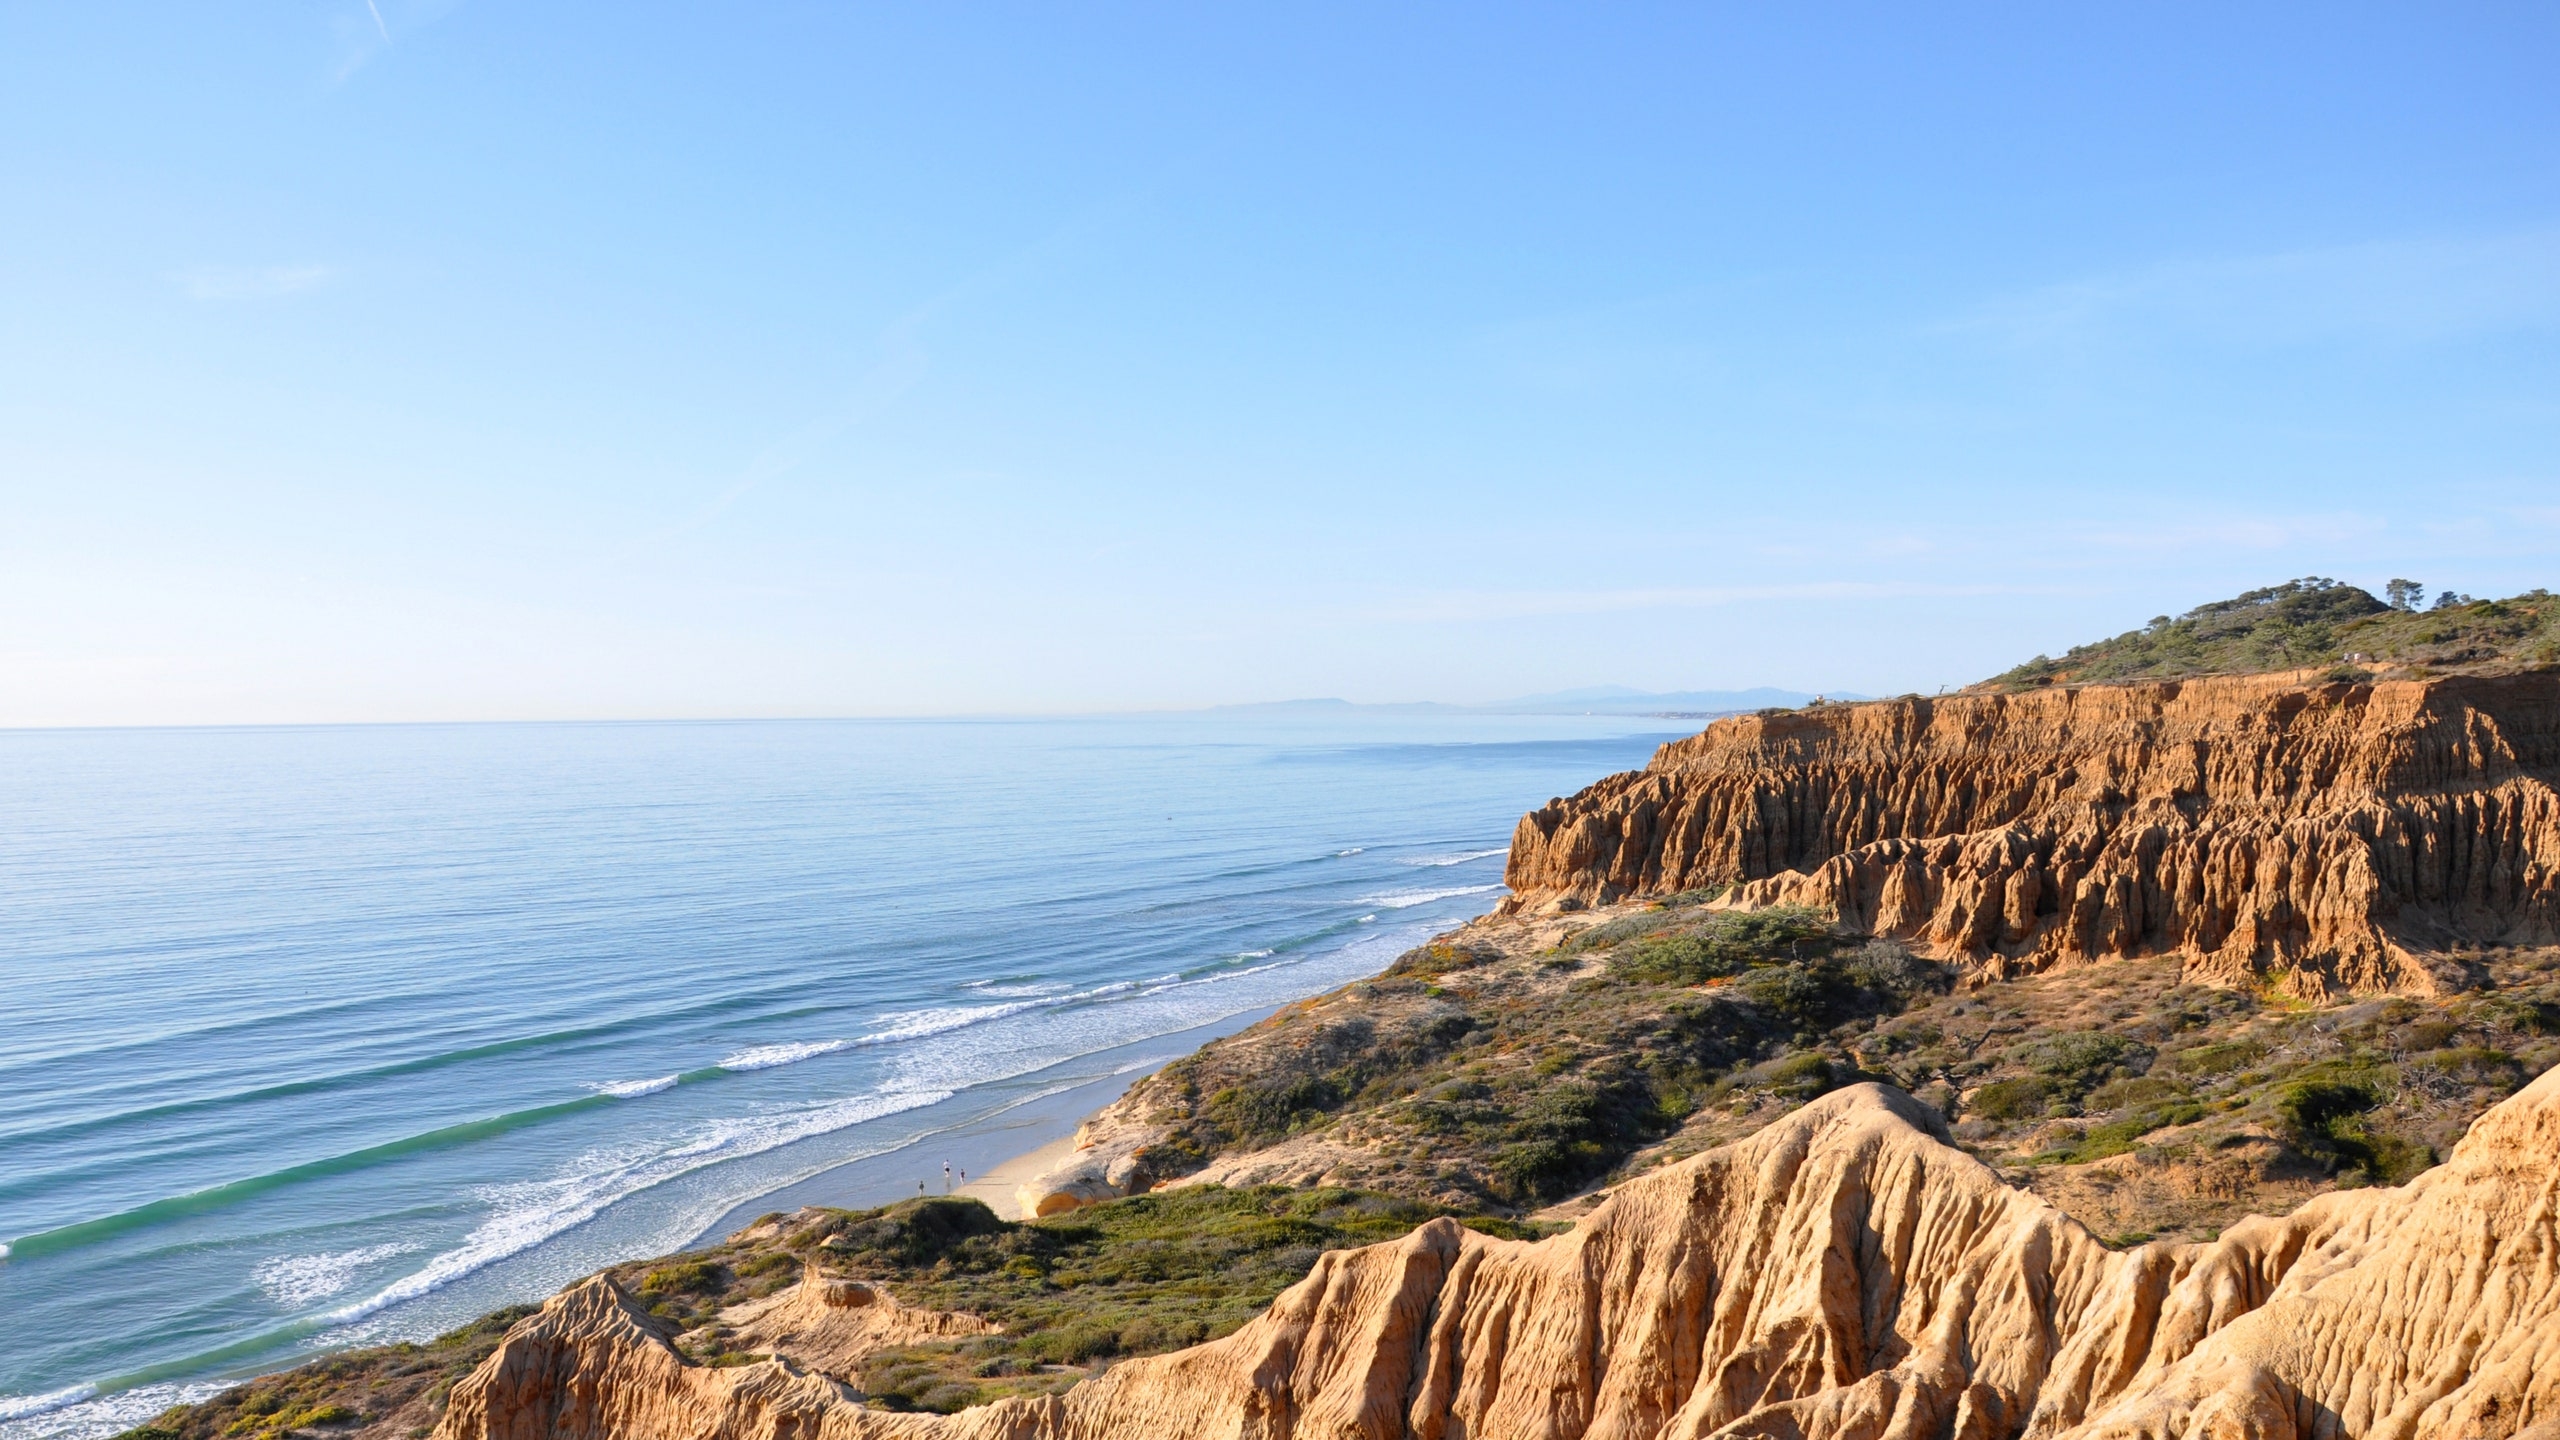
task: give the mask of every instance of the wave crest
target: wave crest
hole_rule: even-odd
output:
[[[1507,856],[1510,847],[1504,846],[1445,855],[1408,858],[1398,862],[1408,866],[1434,868],[1447,867],[1498,856]]]
[[[749,1047],[719,1061],[719,1068],[736,1073],[745,1073],[787,1065],[846,1049],[851,1042],[839,1038],[823,1041],[789,1042]]]
[[[1442,888],[1393,891],[1362,897],[1353,903],[1363,905],[1374,905],[1389,909],[1403,909],[1444,899],[1484,893],[1502,888],[1498,882],[1477,885]]]

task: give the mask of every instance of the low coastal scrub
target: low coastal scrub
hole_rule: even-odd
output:
[[[861,1212],[815,1208],[769,1217],[712,1249],[614,1267],[605,1273],[678,1336],[677,1344],[694,1362],[722,1367],[765,1360],[764,1352],[740,1348],[724,1313],[798,1283],[811,1271],[881,1283],[905,1306],[965,1312],[999,1323],[1003,1333],[895,1347],[867,1357],[859,1374],[839,1376],[883,1409],[950,1411],[1006,1395],[1063,1389],[1119,1358],[1177,1349],[1234,1331],[1309,1272],[1322,1252],[1394,1239],[1445,1211],[1407,1199],[1355,1190],[1197,1187],[1125,1199],[1030,1223],[1007,1223],[974,1199],[934,1197]],[[242,1385],[197,1405],[176,1408],[118,1440],[276,1440],[290,1432],[415,1438],[437,1422],[450,1387],[494,1350],[506,1329],[533,1307],[504,1310],[430,1343],[357,1349]],[[1470,1215],[1465,1223],[1510,1238],[1533,1238],[1545,1228]]]
[[[1179,1061],[1147,1084],[1168,1133],[1141,1158],[1159,1179],[1195,1171],[1219,1158],[1298,1142],[1344,1148],[1349,1181],[1459,1210],[1516,1214],[1576,1192],[1742,1085],[1804,1099],[1864,1074],[1857,1065],[1799,1053],[1842,1022],[1896,1012],[1915,995],[1945,989],[1949,973],[1892,945],[1846,938],[1815,911],[1712,912],[1684,899],[1588,928],[1549,952],[1529,956],[1443,941],[1412,952],[1382,977],[1294,1007],[1252,1032]]]
[[[251,1380],[198,1404],[173,1408],[144,1426],[125,1432],[116,1440],[275,1440],[292,1433],[344,1433],[360,1429],[398,1438],[426,1434],[440,1416],[447,1392],[495,1349],[508,1328],[535,1308],[523,1306],[500,1310],[426,1343],[404,1343],[346,1351],[287,1372]]]
[[[2438,672],[2521,669],[2560,663],[2560,600],[2541,589],[2503,600],[2479,600],[2446,592],[2430,607],[2415,594],[2396,594],[2391,604],[2357,587],[2310,576],[2198,607],[2179,617],[2158,616],[2143,628],[2074,648],[2058,659],[2042,656],[1993,678],[1991,685],[2013,690],[2057,683],[2088,683],[2324,667],[2327,679],[2350,683],[2373,678],[2375,665],[2394,664]]]
[[[885,1408],[951,1411],[1003,1395],[1063,1388],[1113,1359],[1180,1348],[1236,1330],[1309,1272],[1321,1252],[1396,1238],[1444,1211],[1408,1199],[1341,1189],[1236,1188],[1201,1186],[1132,1197],[1029,1223],[1007,1223],[973,1198],[928,1198],[868,1211],[809,1210],[769,1217],[727,1244],[675,1263],[644,1263],[607,1272],[683,1333],[682,1346],[701,1363],[734,1364],[763,1357],[729,1348],[736,1336],[720,1317],[727,1308],[768,1295],[812,1270],[882,1283],[904,1306],[970,1313],[1001,1325],[1003,1333],[901,1346],[872,1355],[850,1381]],[[1537,1230],[1477,1216],[1467,1223],[1518,1238]]]
[[[2280,1213],[2322,1188],[2402,1180],[2431,1164],[2481,1111],[2560,1058],[2560,952],[2513,952],[2476,958],[2489,987],[2445,1000],[2350,1000],[2320,1005],[2187,983],[2176,960],[2124,960],[1964,989],[1946,969],[1895,946],[1841,933],[1815,911],[1716,912],[1691,902],[1624,910],[1532,950],[1498,926],[1447,936],[1380,977],[1310,1001],[1170,1066],[1131,1099],[1162,1138],[1138,1157],[1157,1177],[1315,1175],[1452,1208],[1519,1215],[1740,1136],[1835,1087],[1871,1078],[1896,1084],[1939,1108],[1959,1143],[2106,1234],[2206,1237],[2250,1211]],[[2351,1083],[2357,1100],[2287,1087]]]

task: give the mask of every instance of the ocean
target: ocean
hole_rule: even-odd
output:
[[[621,1259],[678,1249],[776,1194],[870,1204],[931,1184],[960,1135],[1096,1096],[1271,1007],[1376,971],[1403,949],[1496,903],[1506,839],[1524,809],[1644,760],[1677,721],[1343,711],[1095,719],[389,726],[0,732],[0,1440],[106,1435],[233,1379],[348,1345],[427,1337]]]

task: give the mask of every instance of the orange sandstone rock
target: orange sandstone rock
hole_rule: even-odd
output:
[[[1008,1400],[950,1417],[878,1414],[832,1383],[777,1362],[720,1371],[690,1367],[607,1281],[587,1281],[527,1320],[454,1394],[442,1440],[633,1437],[948,1437],[959,1440],[1127,1440],[1172,1435],[1262,1440],[1511,1440],[1515,1437],[1597,1440],[1920,1440],[1924,1437],[2178,1437],[2540,1440],[2560,1424],[2560,1071],[2485,1115],[2447,1163],[2402,1188],[2331,1193],[2285,1219],[2251,1219],[2214,1243],[2110,1251],[2070,1219],[1943,1142],[1933,1112],[1874,1084],[1836,1092],[1748,1139],[1626,1183],[1572,1232],[1536,1243],[1497,1240],[1436,1220],[1398,1242],[1328,1254],[1264,1315],[1230,1337],[1170,1355],[1126,1362],[1060,1397]]]
[[[2001,976],[2063,962],[2138,954],[2181,954],[2199,979],[2238,985],[2271,978],[2307,995],[2335,990],[2435,992],[2464,983],[2451,952],[2464,945],[2560,941],[2560,671],[2307,686],[2276,675],[1871,702],[1717,721],[1699,736],[1663,746],[1645,770],[1611,777],[1523,817],[1510,848],[1508,913],[1732,884],[1726,905],[1815,904],[1846,922]]]
[[[857,1376],[863,1361],[880,1350],[919,1342],[995,1333],[1001,1328],[974,1315],[905,1307],[884,1289],[856,1280],[826,1277],[813,1268],[798,1286],[723,1312],[719,1319],[731,1327],[730,1349],[775,1354],[807,1367],[841,1377]]]

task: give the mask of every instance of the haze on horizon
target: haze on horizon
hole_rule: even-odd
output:
[[[1140,6],[705,10],[325,0],[287,7],[11,7],[0,24],[0,725],[1095,711],[1288,700],[1476,702],[1585,687],[1925,692],[2247,588],[2309,573],[2501,594],[2560,581],[2559,11],[2528,5],[2266,9],[1321,7],[1255,14]]]

